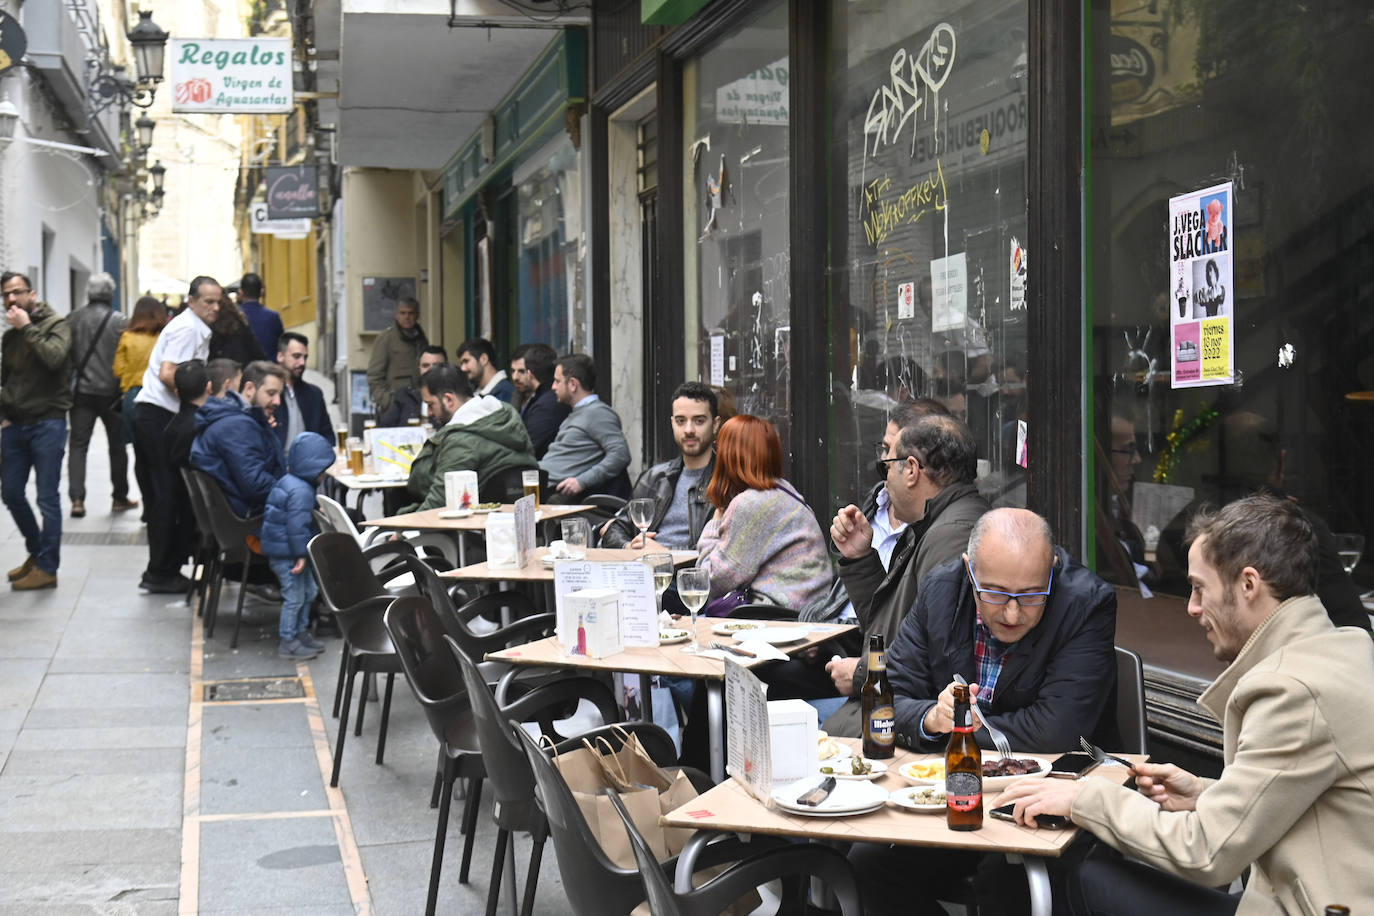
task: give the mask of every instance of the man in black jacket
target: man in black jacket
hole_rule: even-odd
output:
[[[273,428],[284,455],[298,433],[308,431],[315,432],[333,441],[334,433],[322,389],[304,380],[303,376],[308,360],[308,340],[304,335],[294,332],[285,332],[280,337],[276,351],[276,361],[287,373],[287,381],[282,394],[281,402],[274,412],[275,424]]]
[[[654,498],[656,506],[647,535],[663,547],[673,549],[694,549],[702,530],[714,510],[706,501],[706,490],[714,470],[714,438],[720,424],[716,394],[707,386],[698,382],[685,382],[674,391],[671,403],[671,421],[675,441],[680,451],[679,456],[652,466],[641,475],[634,488],[633,498]],[[622,511],[603,528],[601,543],[604,547],[641,546],[638,530]]]
[[[551,387],[557,355],[551,346],[540,343],[527,343],[517,347],[511,359],[511,380],[520,401],[517,406],[531,440],[536,459],[542,459],[556,436],[563,421],[570,414],[570,407],[558,401]]]

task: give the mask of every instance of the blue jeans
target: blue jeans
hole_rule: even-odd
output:
[[[294,558],[268,558],[269,566],[278,578],[282,595],[282,605],[279,626],[279,637],[286,642],[292,641],[308,628],[310,608],[318,592],[318,588],[308,561],[299,574],[293,574],[291,570],[295,563]]]
[[[0,495],[24,538],[29,555],[34,557],[37,567],[54,575],[59,568],[62,514],[59,492],[59,484],[68,426],[64,417],[24,423],[11,423],[0,430]],[[35,473],[38,507],[43,520],[41,529],[27,500],[26,489],[31,469]]]

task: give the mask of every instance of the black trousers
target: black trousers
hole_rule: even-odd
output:
[[[1068,905],[1065,911],[1073,916],[1156,916],[1161,913],[1170,916],[1233,916],[1239,904],[1240,896],[1197,884],[1138,862],[1128,861],[1110,847],[1099,844],[1083,862],[1069,868],[1063,878]]]
[[[128,455],[123,436],[123,422],[121,414],[112,408],[113,395],[93,396],[77,394],[69,414],[70,437],[68,459],[69,498],[73,501],[86,500],[86,475],[87,457],[94,427],[98,419],[102,425],[107,439],[111,480],[114,500],[125,500],[128,496]]]
[[[180,574],[190,542],[189,532],[179,531],[178,517],[179,511],[178,481],[164,443],[163,431],[174,416],[172,412],[148,403],[135,404],[134,429],[135,460],[145,468],[149,489],[144,491],[149,547],[149,562],[144,574],[145,578],[167,580]]]

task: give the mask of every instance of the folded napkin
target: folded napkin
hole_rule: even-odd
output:
[[[760,640],[748,640],[737,643],[738,647],[756,654],[757,658],[753,659],[720,650],[710,650],[704,651],[699,654],[703,657],[720,659],[729,658],[747,667],[760,662],[774,660],[784,660],[788,658],[787,654],[770,644]]]

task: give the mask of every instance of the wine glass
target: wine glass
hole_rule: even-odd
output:
[[[682,569],[677,572],[677,581],[679,597],[690,612],[692,627],[692,638],[688,645],[681,650],[686,653],[698,653],[706,651],[698,642],[696,633],[697,615],[708,599],[710,587],[709,568],[699,566]]]
[[[629,501],[628,506],[629,516],[633,524],[639,529],[642,541],[647,553],[647,540],[645,536],[653,520],[656,503],[653,498],[636,498]]]
[[[640,560],[651,568],[657,601],[656,609],[661,615],[663,608],[663,595],[672,582],[674,567],[672,554],[665,552],[645,553]]]
[[[1365,539],[1363,535],[1351,533],[1333,533],[1337,552],[1340,562],[1348,574],[1353,573],[1361,558],[1365,544]]]

